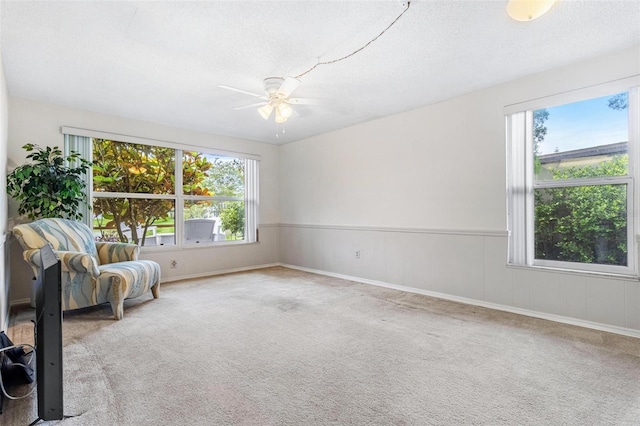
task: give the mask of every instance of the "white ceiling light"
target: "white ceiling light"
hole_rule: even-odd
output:
[[[293,113],[293,109],[291,107],[286,101],[282,101],[282,102],[278,104],[277,109],[280,115],[286,119],[290,118]]]
[[[557,0],[509,0],[507,7],[507,12],[512,19],[519,21],[531,21],[543,15],[550,10],[550,9]]]
[[[287,118],[283,117],[279,111],[279,109],[276,109],[275,118],[275,123],[280,124],[281,124],[287,121]]]
[[[271,103],[268,103],[263,106],[259,108],[258,107],[258,111],[262,117],[266,120],[269,118],[274,108]]]
[[[285,122],[290,118],[293,113],[293,109],[291,107],[286,101],[282,100],[278,104],[275,109],[276,110],[275,123],[281,124]]]

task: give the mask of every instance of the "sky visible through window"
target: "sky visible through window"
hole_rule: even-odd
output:
[[[549,117],[545,124],[548,130],[543,142],[539,144],[540,155],[556,152],[563,152],[583,148],[628,141],[628,109],[620,110],[614,110],[608,106],[608,102],[612,95],[579,102],[546,108],[549,113]]]

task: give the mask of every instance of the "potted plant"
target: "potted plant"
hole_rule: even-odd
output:
[[[26,216],[31,220],[42,218],[58,217],[76,220],[82,219],[82,214],[79,210],[79,206],[86,198],[85,190],[86,185],[82,175],[87,173],[91,163],[82,157],[78,152],[72,151],[68,156],[64,157],[62,151],[56,146],[43,148],[34,144],[26,144],[22,148],[29,152],[27,158],[32,162],[16,167],[7,177],[7,193],[19,202],[18,213]]]

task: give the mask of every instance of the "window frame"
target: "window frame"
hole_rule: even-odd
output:
[[[83,214],[83,222],[93,229],[92,222],[93,217],[90,213],[90,206],[94,197],[103,198],[124,198],[157,199],[171,200],[174,204],[174,225],[175,245],[141,246],[144,251],[169,250],[173,249],[245,244],[250,244],[258,242],[259,185],[258,179],[260,156],[255,154],[241,153],[195,145],[191,145],[104,132],[63,126],[60,131],[65,137],[65,152],[72,150],[80,152],[83,157],[91,162],[93,149],[93,138],[105,139],[121,142],[168,148],[175,150],[174,169],[174,194],[131,193],[111,192],[94,192],[92,172],[87,177],[87,183],[86,190],[88,202],[87,214]],[[241,200],[237,197],[221,196],[196,196],[183,193],[183,181],[182,157],[184,151],[191,151],[209,155],[241,159],[245,162],[244,196]],[[243,201],[245,205],[245,231],[243,240],[212,241],[193,243],[185,243],[184,238],[184,207],[185,201],[202,201],[204,200],[219,201]],[[85,139],[79,142],[75,138]]]
[[[182,165],[185,151],[192,151],[201,154],[217,156],[244,160],[244,166],[246,171],[250,166],[246,158],[215,153],[199,148],[197,149],[186,149],[176,150],[175,166],[176,170],[175,184],[176,202],[175,213],[176,211],[176,226],[180,225],[181,230],[179,233],[176,227],[176,238],[180,235],[182,246],[187,247],[216,244],[235,244],[250,243],[251,235],[248,229],[250,225],[250,221],[246,219],[249,215],[251,191],[248,187],[247,181],[250,177],[245,172],[244,187],[244,193],[243,197],[220,196],[209,196],[186,194],[184,193],[183,170]],[[242,240],[231,240],[219,241],[197,242],[189,243],[185,241],[184,219],[185,203],[188,201],[241,201],[245,203],[245,228]]]
[[[507,187],[508,265],[573,271],[638,277],[638,246],[636,236],[639,230],[638,206],[640,201],[638,179],[639,168],[640,118],[640,75],[599,85],[511,105],[505,107],[505,128],[507,147]],[[536,180],[534,171],[533,132],[533,111],[615,94],[621,92],[628,92],[629,105],[628,110],[628,134],[627,153],[629,158],[627,175],[590,178],[575,178],[559,180]],[[601,185],[626,185],[627,203],[627,266],[539,259],[535,259],[535,210],[534,191],[540,189]]]

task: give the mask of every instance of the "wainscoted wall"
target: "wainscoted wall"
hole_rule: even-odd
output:
[[[381,285],[473,304],[640,337],[640,292],[637,280],[606,278],[588,274],[562,273],[506,266],[507,233],[460,230],[389,229],[282,224],[280,234],[280,261],[285,265],[352,279],[370,284]]]
[[[279,261],[279,235],[277,225],[261,224],[259,228],[259,242],[250,244],[222,245],[203,247],[187,248],[179,250],[142,251],[141,258],[157,261],[161,265],[162,273],[162,282],[166,282],[245,270],[277,265]],[[179,259],[177,268],[173,269],[169,266],[174,259]]]
[[[284,145],[280,149],[280,181],[281,263],[351,277],[373,283],[404,287],[412,291],[436,293],[449,298],[463,298],[467,302],[592,326],[640,336],[640,282],[636,280],[526,268],[506,267],[507,242],[505,106],[555,95],[640,75],[640,45],[628,49],[529,76],[493,87],[486,88],[432,105]],[[359,249],[361,257],[356,260],[355,253]]]

